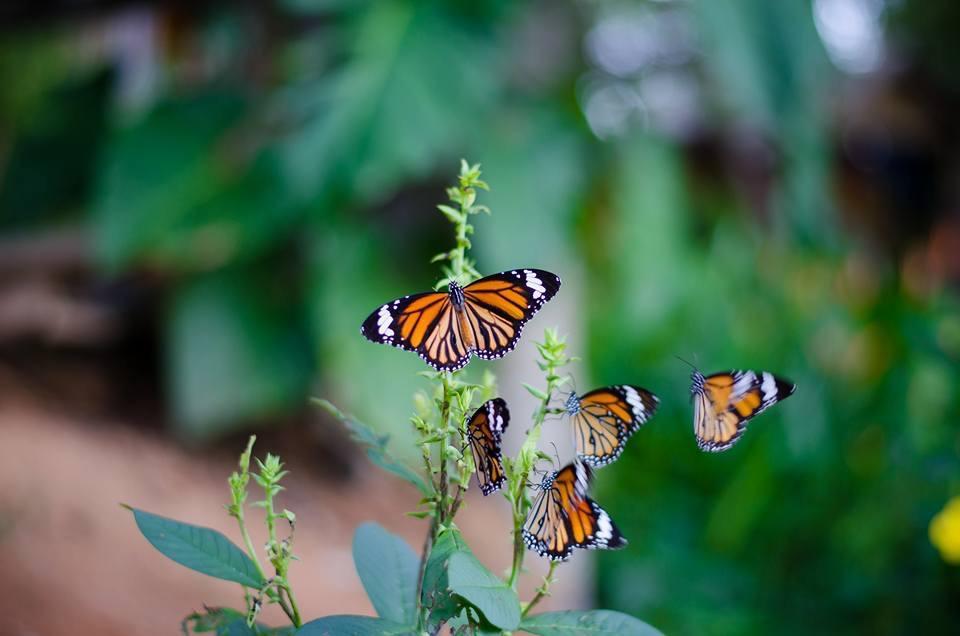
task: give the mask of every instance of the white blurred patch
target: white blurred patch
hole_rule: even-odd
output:
[[[883,60],[884,50],[882,18],[885,6],[885,0],[814,0],[813,11],[816,28],[831,60],[841,70],[850,74],[868,73],[877,70]]]

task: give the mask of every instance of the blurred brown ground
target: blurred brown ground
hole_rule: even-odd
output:
[[[242,602],[239,586],[198,575],[162,557],[140,535],[129,513],[117,504],[123,502],[170,517],[216,528],[239,543],[235,525],[222,509],[228,495],[226,477],[234,468],[234,460],[222,452],[205,459],[203,452],[185,450],[153,431],[87,416],[72,417],[44,407],[9,378],[1,378],[0,417],[4,455],[0,468],[0,561],[0,634],[15,636],[71,634],[174,634],[183,616],[206,605],[238,607]],[[304,617],[336,613],[373,614],[352,564],[351,539],[356,525],[374,519],[401,535],[417,550],[421,546],[425,524],[402,514],[415,506],[415,491],[372,467],[359,466],[347,483],[334,483],[295,461],[287,462],[291,473],[280,503],[299,515],[294,551],[300,557],[290,574]],[[508,507],[500,497],[470,497],[458,521],[478,555],[495,573],[509,566]],[[555,598],[545,600],[543,608],[576,606],[573,567],[562,571]],[[530,555],[531,571],[523,581],[527,599],[546,564]],[[283,614],[271,606],[262,617],[267,624],[284,624]],[[251,524],[255,544],[262,545],[265,537],[260,526]],[[270,448],[260,443],[254,452],[262,457]],[[489,532],[490,527],[503,527],[505,532]]]

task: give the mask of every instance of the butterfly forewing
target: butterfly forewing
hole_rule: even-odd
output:
[[[505,401],[501,398],[496,398],[486,402],[479,407],[467,423],[468,440],[474,460],[481,492],[486,496],[502,487],[505,477],[502,462],[501,445],[503,432],[508,427],[510,414]]]
[[[575,442],[578,458],[594,467],[603,466],[617,459],[622,452],[629,437],[653,416],[659,404],[658,397],[643,388],[629,385],[617,385],[594,390],[576,399],[571,399],[569,412],[572,417]]]
[[[784,399],[795,391],[796,385],[769,372],[761,371],[743,371],[736,370],[704,376],[695,371],[693,377],[694,417],[694,428],[699,448],[706,451],[715,452],[726,450],[736,443],[746,430],[747,423],[754,417],[779,401]]]
[[[450,371],[462,368],[473,354],[486,359],[499,358],[514,349],[520,337],[523,326],[560,288],[560,277],[542,270],[522,269],[503,272],[480,279],[462,288],[451,282],[450,292],[436,292],[412,295],[386,303],[370,314],[363,324],[361,331],[370,340],[415,352],[437,370]]]

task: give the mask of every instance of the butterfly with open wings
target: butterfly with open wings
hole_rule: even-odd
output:
[[[566,401],[564,407],[572,420],[577,457],[593,467],[603,466],[617,459],[622,452],[629,437],[651,418],[659,405],[659,399],[652,393],[638,386],[626,385],[617,385],[596,389],[581,396],[572,393]]]
[[[447,291],[414,294],[386,303],[370,314],[361,327],[362,334],[372,341],[415,352],[430,365],[440,371],[454,371],[466,365],[472,354],[484,359],[500,358],[513,350],[519,340],[523,327],[558,291],[561,281],[554,273],[536,269],[520,269],[493,274],[463,286],[451,280]]]
[[[776,403],[790,396],[796,389],[796,384],[765,371],[735,370],[717,373],[707,376],[694,369],[691,378],[691,392],[694,403],[694,430],[699,449],[710,452],[720,452],[728,449],[736,443],[746,430],[747,423],[754,417]]]

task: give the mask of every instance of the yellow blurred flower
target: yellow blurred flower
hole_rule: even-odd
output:
[[[960,564],[960,495],[951,499],[937,515],[931,520],[929,528],[929,535],[931,543],[939,550],[944,561],[954,564]]]

